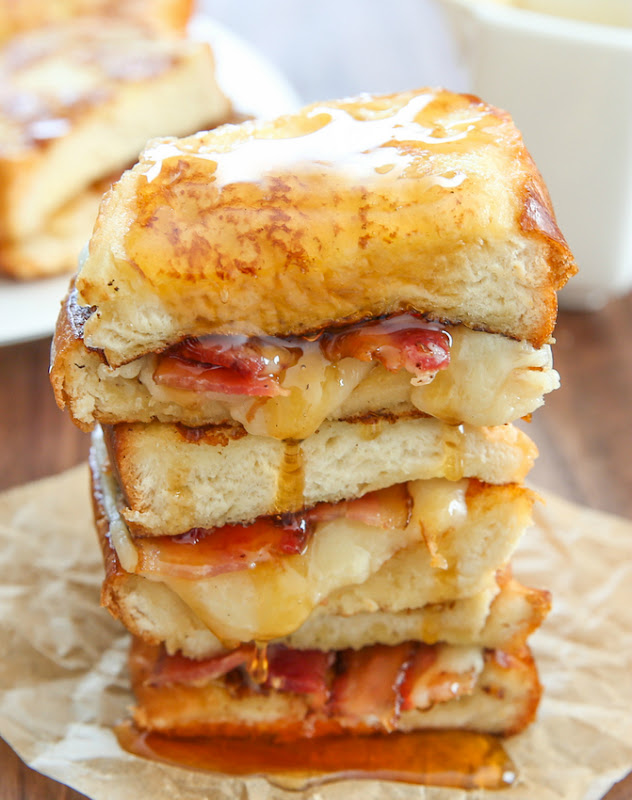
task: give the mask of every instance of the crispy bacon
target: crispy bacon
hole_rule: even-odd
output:
[[[290,648],[280,645],[272,645],[267,648],[268,666],[268,674],[264,687],[276,690],[310,695],[314,705],[324,706],[329,696],[328,678],[330,669],[334,663],[336,655],[334,651],[300,650]]]
[[[401,685],[402,710],[408,710],[415,707],[413,700],[413,696],[415,687],[434,663],[437,658],[437,647],[419,643],[413,657],[407,666]]]
[[[147,681],[148,686],[157,687],[177,684],[200,685],[223,676],[230,671],[250,662],[253,657],[255,649],[255,645],[245,644],[233,650],[218,656],[200,660],[190,659],[179,653],[169,656],[164,650],[154,666],[152,672]]]
[[[331,709],[335,715],[361,719],[369,717],[377,718],[382,726],[387,730],[391,728],[398,717],[400,705],[400,686],[405,676],[406,670],[415,650],[415,643],[407,642],[396,646],[378,645],[369,646],[356,651],[350,650],[341,653],[342,670],[335,680],[332,688]]]
[[[181,359],[172,355],[161,357],[152,377],[156,383],[174,388],[200,392],[210,392],[261,397],[271,397],[290,394],[279,383],[277,378],[273,376],[250,375],[236,369],[197,363]]]
[[[146,682],[151,687],[178,685],[202,686],[235,670],[241,671],[241,679],[253,689],[286,692],[307,696],[312,708],[327,715],[365,723],[388,731],[393,728],[401,711],[417,708],[422,709],[471,693],[478,679],[475,668],[459,672],[441,670],[439,665],[441,645],[429,645],[411,641],[392,646],[376,644],[357,650],[331,651],[297,650],[276,643],[262,648],[246,643],[233,650],[218,656],[201,660],[188,659],[180,654],[169,656],[163,650]]]
[[[300,348],[292,347],[288,341],[273,337],[252,337],[225,335],[209,335],[207,336],[187,339],[172,349],[172,354],[180,358],[201,363],[231,368],[249,375],[277,375],[297,362],[301,354]]]
[[[273,337],[252,337],[225,335],[209,335],[204,337],[190,338],[168,350],[160,359],[153,379],[158,383],[184,389],[256,396],[271,396],[286,395],[290,392],[281,387],[279,379],[287,369],[298,361],[302,352],[300,347],[292,347],[286,341]]]
[[[282,521],[272,517],[261,517],[250,525],[228,525],[213,529],[196,528],[186,533],[172,537],[166,536],[134,539],[139,555],[137,573],[149,573],[191,579],[210,577],[224,573],[252,568],[258,564],[286,555],[304,553],[313,528],[305,518],[298,515],[287,515]]]
[[[351,500],[332,504],[328,503],[319,503],[311,511],[307,512],[311,520],[322,522],[344,517],[351,520],[361,521],[369,525],[386,529],[405,529],[410,521],[413,503],[406,483],[394,485],[388,488],[368,493],[362,497]]]
[[[358,323],[340,331],[325,332],[320,339],[321,350],[329,360],[334,361],[349,357],[364,361],[378,361],[388,370],[392,372],[404,369],[419,378],[445,368],[449,365],[450,347],[450,339],[447,333],[411,314],[402,314],[387,319]]]
[[[160,354],[154,376],[156,383],[184,390],[264,397],[271,397],[289,394],[281,385],[285,371],[297,362],[310,342],[316,341],[324,357],[333,363],[347,357],[367,362],[377,361],[390,371],[407,370],[420,383],[428,381],[438,371],[449,366],[450,340],[448,333],[412,314],[400,314],[389,318],[359,323],[336,330],[326,331],[314,339],[220,335],[211,335],[188,339]]]
[[[212,529],[196,528],[178,536],[136,537],[134,541],[139,555],[136,572],[183,578],[192,580],[252,568],[261,563],[285,556],[304,553],[317,523],[334,520],[343,517],[386,529],[403,529],[408,525],[412,511],[412,500],[406,484],[401,484],[369,493],[357,499],[335,503],[321,503],[306,511],[274,517],[260,517],[251,525],[227,525]]]

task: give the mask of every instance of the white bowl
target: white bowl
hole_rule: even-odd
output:
[[[549,188],[561,228],[577,260],[580,270],[561,294],[562,306],[579,309],[596,309],[632,287],[632,0],[520,0],[521,5],[547,9],[547,14],[491,0],[441,0],[448,22],[455,34],[470,77],[472,92],[511,113]]]

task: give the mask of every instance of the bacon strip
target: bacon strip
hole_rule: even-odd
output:
[[[336,678],[332,687],[331,710],[336,715],[359,719],[376,718],[387,731],[392,728],[398,717],[400,704],[400,686],[404,678],[408,664],[414,653],[415,647],[414,643],[408,642],[395,646],[375,645],[356,651],[344,651],[341,655],[342,671]]]
[[[304,553],[313,529],[303,517],[290,515],[282,522],[270,517],[262,517],[250,525],[228,525],[214,529],[193,529],[187,533],[172,537],[166,536],[134,539],[139,555],[136,572],[180,577],[192,580],[252,568],[258,564],[286,555]]]
[[[409,523],[412,511],[412,499],[405,483],[382,489],[356,499],[333,504],[322,503],[307,511],[275,517],[261,517],[249,525],[228,525],[213,529],[196,528],[178,536],[138,537],[133,540],[139,554],[136,573],[177,577],[193,580],[251,568],[259,564],[288,555],[304,554],[317,523],[338,519],[343,517],[386,529],[404,529]]]
[[[335,661],[336,655],[333,651],[328,652],[315,650],[298,650],[279,645],[268,646],[268,676],[264,686],[271,689],[302,694],[310,694],[313,704],[322,707],[327,702],[329,695],[328,678],[330,670]]]
[[[252,660],[255,649],[254,645],[244,644],[234,650],[218,656],[201,660],[190,659],[179,653],[170,656],[164,651],[154,666],[151,676],[147,680],[148,686],[159,687],[177,684],[200,685],[223,676],[230,671],[248,663]]]
[[[414,708],[413,696],[415,688],[435,662],[437,658],[437,650],[436,646],[419,643],[413,657],[407,666],[401,685],[402,710],[408,710]]]
[[[211,392],[262,397],[271,397],[290,394],[288,390],[282,389],[276,377],[252,375],[234,369],[197,363],[184,360],[174,356],[165,356],[160,359],[153,376],[155,383],[175,388],[199,392]]]
[[[328,521],[342,517],[385,529],[405,529],[409,523],[412,513],[413,502],[406,483],[403,483],[369,493],[359,498],[332,504],[328,503],[320,503],[307,513],[311,520],[321,522]]]
[[[379,361],[387,370],[394,372],[403,369],[420,378],[425,373],[433,374],[449,365],[450,341],[448,334],[411,314],[402,314],[386,319],[359,323],[341,331],[325,332],[320,339],[321,350],[329,360],[334,361],[349,357],[364,361]]]
[[[224,335],[211,335],[203,337],[190,338],[170,349],[161,357],[153,379],[158,383],[184,389],[256,396],[271,396],[286,395],[290,393],[280,386],[279,380],[288,368],[296,363],[302,354],[301,348],[288,346],[285,341],[272,337],[265,338]]]
[[[478,678],[475,668],[459,672],[440,670],[440,645],[427,645],[415,641],[393,646],[376,644],[357,650],[332,651],[298,650],[279,645],[258,648],[253,644],[245,644],[220,656],[197,661],[178,654],[169,656],[163,651],[147,680],[147,686],[160,687],[177,684],[199,686],[219,678],[236,669],[250,676],[251,686],[259,685],[263,689],[309,696],[311,707],[329,716],[361,721],[388,731],[393,729],[401,711],[417,708],[422,709],[471,693]]]
[[[442,668],[440,656],[442,645],[434,646],[420,644],[415,656],[407,668],[401,689],[402,705],[402,710],[421,709],[429,708],[438,703],[445,702],[464,695],[471,694],[475,686],[478,676],[475,668],[458,671]]]
[[[251,337],[224,335],[212,335],[187,339],[161,354],[153,376],[156,383],[174,388],[200,392],[213,392],[251,396],[270,397],[290,394],[280,385],[286,370],[297,362],[311,341],[316,341],[324,357],[333,363],[347,357],[367,362],[376,361],[392,372],[405,369],[420,383],[430,381],[435,373],[449,365],[450,353],[450,337],[446,332],[412,314],[406,313],[388,318],[359,323],[336,330],[326,331],[314,340],[297,337],[282,339],[278,337]]]

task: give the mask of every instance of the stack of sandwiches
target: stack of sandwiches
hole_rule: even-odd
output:
[[[15,36],[0,48],[0,273],[23,280],[74,271],[81,248],[90,236],[102,195],[124,170],[134,164],[148,138],[163,135],[183,136],[228,120],[231,105],[216,83],[213,55],[207,43],[195,42],[123,18],[82,16],[35,28]]]
[[[95,517],[107,569],[101,601],[134,635],[130,661],[137,727],[177,737],[197,735],[296,737],[452,728],[504,734],[518,732],[534,718],[541,690],[527,640],[549,611],[548,592],[522,586],[511,574],[510,557],[531,519],[534,492],[522,485],[537,453],[532,441],[511,423],[532,413],[558,384],[550,349],[558,291],[575,269],[540,176],[508,116],[475,98],[438,90],[319,103],[272,122],[248,122],[185,138],[156,140],[105,197],[88,251],[58,319],[51,376],[57,399],[81,428],[94,431],[91,460]]]

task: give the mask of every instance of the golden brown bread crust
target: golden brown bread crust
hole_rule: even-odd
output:
[[[27,278],[75,267],[82,246],[89,239],[103,192],[138,156],[147,139],[166,132],[181,136],[227,119],[231,106],[215,82],[213,55],[209,46],[172,35],[161,34],[146,26],[113,16],[105,20],[99,17],[79,17],[31,30],[15,37],[0,50],[0,268],[15,277]]]
[[[242,685],[237,693],[220,679],[202,686],[175,685],[156,687],[149,685],[147,680],[161,652],[159,648],[135,639],[132,644],[129,662],[133,690],[138,703],[133,712],[134,721],[139,728],[176,736],[217,736],[236,737],[265,736],[282,741],[290,741],[299,737],[316,737],[347,733],[362,734],[376,732],[377,720],[359,717],[353,720],[313,711],[305,697],[294,693],[269,691],[264,694]],[[530,649],[526,648],[510,655],[501,651],[485,651],[485,665],[472,695],[437,703],[427,710],[403,712],[395,725],[395,730],[454,727],[506,735],[517,734],[534,720],[542,691]]]
[[[115,466],[125,501],[121,513],[133,534],[144,536],[176,535],[195,527],[206,528],[254,521],[255,517],[294,512],[321,502],[338,502],[409,480],[444,478],[454,481],[467,477],[498,484],[522,481],[533,463],[535,447],[524,433],[509,425],[491,429],[464,426],[459,430],[428,418],[402,418],[389,422],[351,423],[344,421],[326,423],[300,445],[283,443],[269,437],[246,436],[243,427],[226,425],[192,429],[164,423],[103,426],[111,464]],[[287,472],[288,454],[299,470]]]
[[[0,42],[24,31],[75,17],[90,15],[97,15],[109,18],[125,18],[165,32],[184,31],[193,10],[193,0],[54,0],[0,0]]]
[[[139,163],[104,199],[88,255],[77,281],[81,303],[98,307],[86,326],[86,344],[104,350],[108,361],[115,366],[187,336],[213,332],[297,334],[406,309],[531,342],[536,347],[549,340],[555,321],[557,291],[575,271],[574,261],[557,226],[546,188],[508,115],[471,96],[428,90],[318,104],[270,123],[245,123],[179,140],[156,140],[147,147]]]

